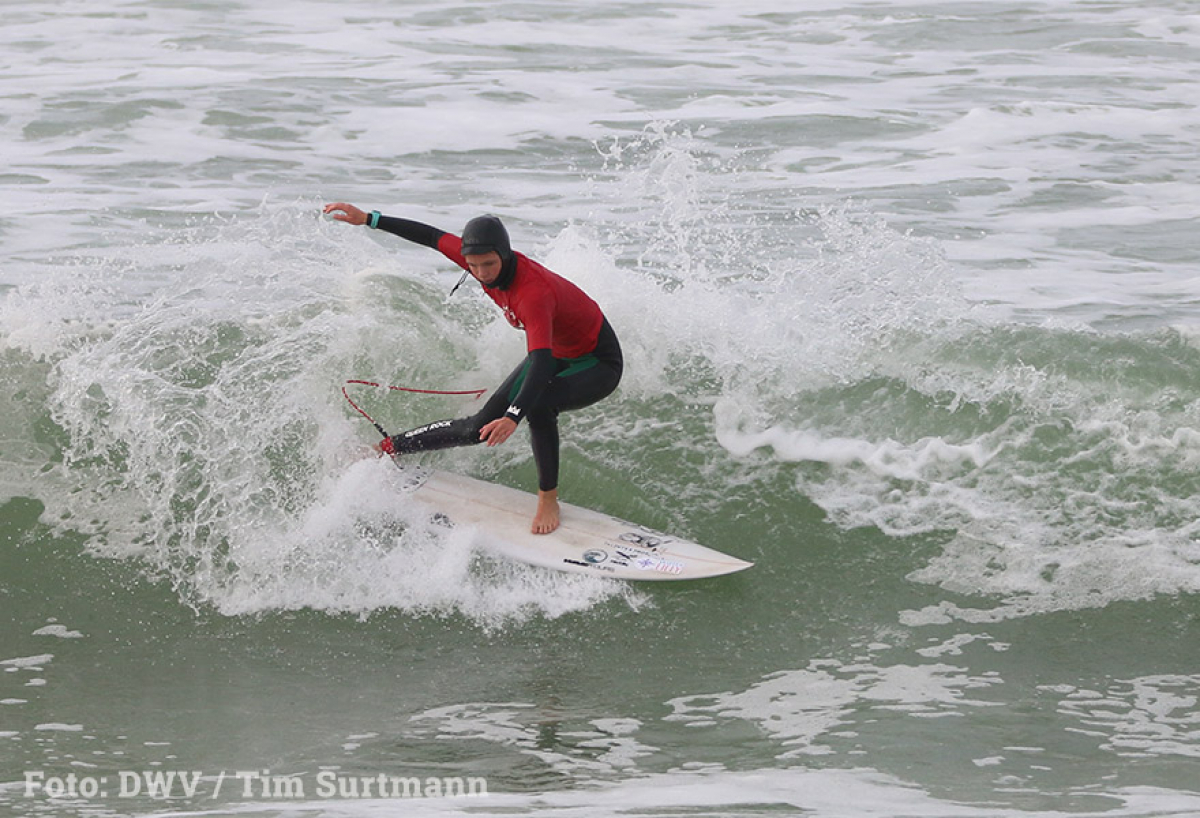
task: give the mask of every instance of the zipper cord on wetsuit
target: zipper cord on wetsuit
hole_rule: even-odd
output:
[[[461,286],[465,281],[469,274],[469,271],[464,271],[462,275],[458,281],[451,290],[448,297],[454,296],[454,294]]]

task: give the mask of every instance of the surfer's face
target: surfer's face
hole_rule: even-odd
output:
[[[482,254],[472,254],[464,256],[469,271],[481,284],[490,285],[496,281],[502,271],[502,261],[498,253],[494,251]]]

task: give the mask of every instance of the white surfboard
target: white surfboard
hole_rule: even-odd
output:
[[[749,568],[754,564],[689,541],[617,519],[603,513],[560,502],[561,526],[552,534],[536,535],[529,531],[537,500],[533,495],[523,491],[451,473],[404,467],[405,475],[413,480],[413,498],[429,508],[442,523],[475,527],[485,534],[486,547],[511,559],[551,569],[631,580],[685,580],[719,576]]]

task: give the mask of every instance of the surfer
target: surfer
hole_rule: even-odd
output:
[[[617,336],[597,304],[577,286],[511,248],[508,232],[498,217],[487,215],[470,219],[459,237],[423,223],[361,210],[353,205],[339,202],[325,205],[324,213],[352,225],[365,225],[437,250],[476,279],[514,327],[526,333],[528,354],[474,416],[430,423],[384,439],[378,448],[391,456],[485,442],[489,446],[501,445],[514,433],[522,419],[527,421],[538,477],[538,504],[530,529],[535,534],[551,533],[559,526],[560,514],[557,496],[560,445],[557,418],[559,412],[587,407],[608,396],[616,387],[622,375],[623,359]]]

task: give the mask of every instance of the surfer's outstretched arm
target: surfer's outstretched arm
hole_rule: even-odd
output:
[[[338,202],[327,204],[324,209],[324,213],[339,221],[358,226],[366,225],[376,229],[391,233],[409,241],[438,250],[438,244],[445,231],[424,223],[406,219],[382,215],[378,211],[366,212],[351,204]]]

